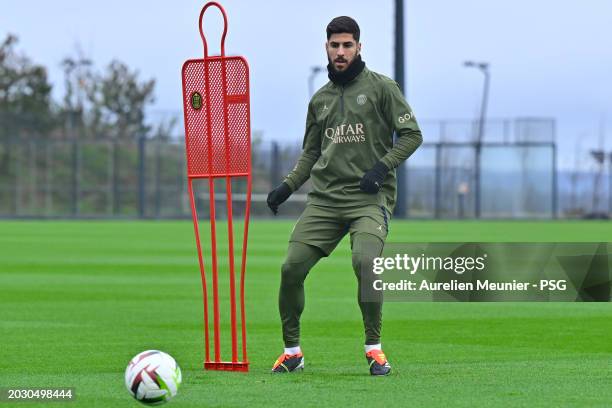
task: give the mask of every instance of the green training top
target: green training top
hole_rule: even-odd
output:
[[[329,82],[316,92],[309,103],[302,153],[295,167],[284,180],[294,192],[311,177],[313,189],[308,196],[308,203],[327,206],[356,206],[370,204],[383,205],[392,213],[396,198],[396,178],[395,169],[415,151],[422,142],[422,136],[412,110],[404,98],[397,83],[389,78],[364,68],[357,77],[344,86]],[[378,161],[382,161],[390,170],[378,194],[368,194],[360,190],[360,180]],[[393,131],[397,132],[397,142],[393,145]]]

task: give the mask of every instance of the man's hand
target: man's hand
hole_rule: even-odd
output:
[[[284,182],[281,184],[268,194],[267,200],[267,204],[275,216],[277,214],[279,205],[286,201],[292,193],[291,189],[287,183]]]
[[[372,169],[365,173],[361,180],[360,185],[360,189],[365,192],[369,194],[377,194],[382,186],[389,169],[383,162],[377,162]]]

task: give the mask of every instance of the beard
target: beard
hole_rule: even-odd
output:
[[[337,84],[343,85],[348,83],[354,79],[358,75],[362,72],[365,67],[365,63],[361,58],[360,54],[356,54],[354,58],[348,62],[346,66],[341,70],[339,70],[335,67],[333,62],[328,58],[329,63],[327,67],[328,72],[328,76],[331,81]]]
[[[335,72],[342,72],[346,71],[355,60],[358,54],[356,54],[354,58],[350,61],[344,58],[342,59],[338,59],[338,58],[334,61],[333,61],[328,57],[328,62]],[[335,64],[337,63],[335,62],[343,62],[346,64],[343,69],[338,69]]]

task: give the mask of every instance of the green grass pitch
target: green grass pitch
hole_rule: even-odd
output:
[[[203,349],[201,289],[192,226],[189,222],[0,221],[0,387],[76,387],[76,402],[48,404],[54,407],[137,407],[123,386],[123,372],[131,356],[146,349],[160,349],[174,356],[183,369],[183,385],[169,407],[277,406],[454,407],[612,407],[612,304],[604,303],[386,303],[384,312],[383,345],[395,371],[387,378],[370,378],[363,354],[363,336],[347,239],[330,257],[321,261],[312,271],[306,283],[307,297],[302,327],[302,345],[306,358],[306,370],[298,375],[272,376],[268,371],[282,349],[277,304],[279,273],[293,221],[252,221],[247,274],[247,312],[250,370],[249,374],[202,371]],[[441,222],[393,220],[390,242],[470,241],[611,241],[612,224],[601,222]],[[14,404],[19,407],[41,407],[40,402]],[[1,401],[0,407],[12,405]]]

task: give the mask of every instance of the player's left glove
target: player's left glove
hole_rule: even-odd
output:
[[[360,185],[360,189],[365,192],[369,194],[374,194],[378,193],[389,170],[389,169],[385,164],[381,162],[377,162],[372,169],[365,173],[361,180]]]

